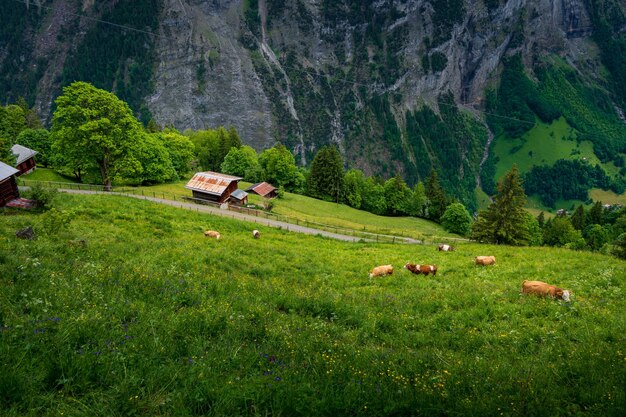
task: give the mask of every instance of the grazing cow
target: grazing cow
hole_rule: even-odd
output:
[[[436,276],[437,270],[437,266],[435,265],[418,265],[410,263],[406,263],[408,264],[405,264],[404,268],[409,270],[410,271],[415,274],[423,274],[427,276],[431,273]]]
[[[388,275],[391,275],[393,272],[393,266],[391,265],[381,265],[383,266],[379,266],[375,267],[369,275],[370,278]]]
[[[252,231],[252,234],[255,239],[259,239],[260,237],[260,232],[256,229]]]
[[[215,238],[218,240],[220,239],[221,235],[219,232],[210,230],[208,230],[204,232],[204,235],[207,237]]]
[[[495,256],[476,256],[475,261],[476,265],[492,265],[496,264],[496,261]]]
[[[455,249],[453,246],[445,244],[439,244],[438,246],[438,250],[441,251],[447,252],[448,251],[454,251]]]
[[[522,293],[527,294],[535,294],[541,296],[549,296],[553,298],[563,299],[565,301],[570,302],[570,292],[549,284],[539,281],[530,281],[524,280],[522,286]]]

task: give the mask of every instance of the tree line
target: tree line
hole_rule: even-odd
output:
[[[281,189],[387,216],[411,216],[429,219],[442,224],[446,230],[468,236],[476,241],[499,244],[568,246],[575,249],[610,250],[611,244],[616,248],[626,241],[626,208],[609,213],[597,202],[587,214],[581,205],[571,217],[561,216],[546,222],[542,213],[537,219],[523,209],[526,199],[522,176],[515,165],[497,186],[497,192],[490,206],[477,214],[475,222],[464,205],[448,196],[440,183],[438,171],[433,168],[426,180],[418,183],[411,189],[399,175],[386,180],[373,176],[368,177],[358,169],[344,170],[344,161],[336,146],[325,146],[318,150],[309,168],[297,167],[294,156],[284,145],[278,144],[259,153],[249,146],[244,146],[235,128],[221,128],[181,132],[171,128],[158,126],[153,120],[144,127],[134,116],[128,105],[113,94],[96,88],[85,82],[76,82],[66,87],[57,101],[50,131],[44,129],[33,110],[22,100],[18,104],[0,107],[0,159],[12,164],[10,146],[19,143],[39,152],[38,162],[81,181],[98,180],[109,190],[113,183],[150,184],[172,181],[187,176],[194,170],[213,170],[239,176],[250,182],[268,181]]]

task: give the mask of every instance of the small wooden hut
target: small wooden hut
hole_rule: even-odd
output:
[[[35,156],[38,152],[26,147],[16,144],[11,147],[12,152],[16,157],[16,167],[19,172],[17,175],[18,176],[29,173],[36,168]]]
[[[238,183],[242,178],[210,171],[206,172],[197,172],[184,188],[191,189],[194,198],[215,202],[220,204],[226,202],[234,191],[238,189]]]
[[[19,192],[16,180],[16,176],[19,172],[18,170],[0,161],[0,207],[4,206],[10,201],[19,198]]]
[[[240,189],[236,189],[236,190],[232,192],[229,201],[233,202],[235,204],[240,205],[244,205],[248,203],[248,193]]]
[[[246,189],[246,191],[259,195],[265,198],[273,198],[277,196],[277,188],[266,182],[262,182],[254,184]]]

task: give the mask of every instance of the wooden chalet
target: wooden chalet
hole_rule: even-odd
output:
[[[209,171],[207,172],[197,172],[184,188],[191,189],[194,198],[215,202],[220,204],[226,202],[231,196],[234,191],[238,189],[238,183],[242,178]]]
[[[246,189],[246,191],[259,195],[265,198],[273,198],[277,196],[277,188],[266,182],[262,182],[254,184]]]
[[[35,169],[36,165],[34,157],[38,152],[23,146],[16,144],[11,148],[12,153],[16,156],[16,167],[19,172],[17,176],[28,173]]]
[[[19,198],[19,192],[16,180],[16,176],[19,172],[18,170],[0,161],[0,207],[5,206],[8,202],[13,200]]]

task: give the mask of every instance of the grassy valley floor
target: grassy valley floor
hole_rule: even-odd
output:
[[[626,302],[624,298],[626,262],[602,255],[558,249],[461,244],[453,253],[438,252],[434,246],[348,243],[261,227],[262,239],[251,238],[253,225],[116,196],[59,196],[56,209],[74,214],[70,226],[64,230],[51,214],[0,211],[0,402],[3,415],[14,416],[294,415],[572,415],[619,416],[626,412]],[[572,303],[519,295],[523,279],[547,281],[573,291]],[[407,261],[438,264],[438,276],[416,276],[401,268]],[[367,272],[381,263],[395,266],[394,275],[370,280]],[[39,238],[31,241],[17,239],[14,231],[33,224]],[[474,255],[495,255],[499,263],[491,268],[474,266]],[[220,241],[205,238],[202,232],[210,228],[223,233]]]

